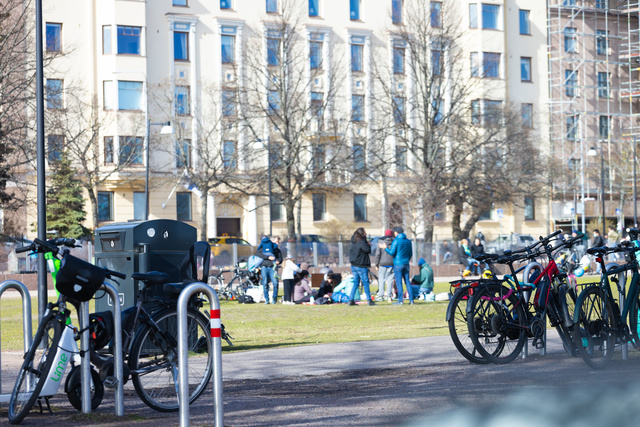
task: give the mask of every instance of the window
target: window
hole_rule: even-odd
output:
[[[398,124],[403,124],[405,121],[405,97],[394,96],[393,99],[393,109],[395,122]]]
[[[574,140],[577,139],[578,127],[578,116],[576,115],[571,115],[566,117],[566,138],[570,140]]]
[[[224,169],[233,169],[237,168],[237,160],[236,141],[227,140],[223,142],[222,158],[223,164]]]
[[[482,29],[492,29],[499,30],[499,18],[500,6],[491,4],[482,4]]]
[[[268,93],[268,104],[269,114],[271,115],[275,115],[279,113],[280,109],[280,95],[279,91],[275,90],[270,90]]]
[[[572,97],[576,96],[577,80],[577,74],[574,70],[565,70],[565,96]]]
[[[189,139],[185,139],[181,140],[176,140],[175,145],[176,168],[186,168],[190,166],[191,162],[190,156],[191,152],[190,148],[191,142]]]
[[[479,65],[478,52],[470,52],[470,71],[471,77],[480,77]]]
[[[576,28],[569,27],[564,29],[564,51],[567,53],[573,53],[577,52],[577,47]]]
[[[312,162],[311,164],[313,172],[318,173],[324,169],[325,165],[325,159],[326,155],[325,146],[322,144],[315,144],[312,149]]]
[[[353,20],[360,20],[360,14],[361,0],[350,0],[350,19]]]
[[[192,221],[191,197],[193,195],[189,192],[176,192],[176,219],[179,221]]]
[[[367,221],[367,198],[366,194],[354,194],[354,215],[355,221]]]
[[[357,44],[351,44],[351,70],[354,72],[363,72],[363,45]]]
[[[598,92],[598,97],[601,98],[608,98],[609,96],[609,89],[608,84],[609,76],[607,72],[598,72],[597,78]]]
[[[220,0],[220,9],[231,9],[232,7],[232,0]]]
[[[188,43],[188,33],[184,32],[174,31],[174,60],[181,61],[189,61],[189,56],[188,52],[189,48]]]
[[[607,139],[610,137],[610,117],[608,116],[599,116],[599,134],[600,138]]]
[[[321,0],[309,0],[309,16],[311,17],[315,17],[319,16],[319,1]]]
[[[499,73],[500,65],[500,53],[495,53],[483,52],[483,77],[488,78],[496,78],[500,77],[500,71]]]
[[[438,76],[442,75],[443,66],[442,57],[442,53],[444,53],[440,50],[432,49],[431,51],[431,55],[432,73],[434,76]]]
[[[322,69],[322,42],[313,41],[315,42],[310,42],[310,69]]]
[[[187,0],[173,0],[172,2],[173,6],[187,6]]]
[[[228,117],[236,116],[237,112],[236,111],[236,107],[235,92],[230,90],[223,90],[222,95],[222,112],[223,116]]]
[[[521,35],[531,35],[530,20],[530,11],[528,10],[521,10],[523,9],[519,10],[519,30]]]
[[[442,26],[441,17],[441,9],[442,3],[440,2],[436,2],[432,1],[430,4],[430,22],[432,27],[440,27]]]
[[[564,6],[575,6],[576,4],[576,0],[564,0],[563,3]]]
[[[521,57],[521,81],[526,82],[531,82],[531,58],[525,57]]]
[[[360,122],[364,120],[364,95],[352,95],[352,121]]]
[[[607,40],[608,32],[604,30],[596,30],[596,50],[598,55],[606,55],[607,53],[608,48],[608,44]]]
[[[103,108],[106,110],[115,110],[116,106],[113,89],[114,85],[113,86],[113,81],[103,81]]]
[[[118,81],[118,110],[142,110],[141,104],[143,86],[143,82],[123,81]]]
[[[105,25],[107,26],[103,26],[103,54],[112,54],[112,43],[111,34],[112,34],[110,25]]]
[[[606,9],[606,0],[596,0],[596,2],[595,7],[598,9]]]
[[[47,79],[46,84],[46,100],[47,108],[52,109],[60,109],[64,107],[63,100],[63,80],[57,79]]]
[[[535,220],[535,209],[534,198],[530,196],[525,196],[524,201],[524,220],[526,221],[531,220]]]
[[[133,195],[134,219],[135,220],[144,220],[146,211],[146,198],[144,192],[134,192]]]
[[[398,146],[396,145],[395,149],[396,167],[396,171],[399,172],[403,172],[407,170],[407,148],[403,146]]]
[[[97,196],[98,214],[98,221],[113,221],[113,192],[98,192]]]
[[[363,145],[359,144],[354,144],[352,150],[353,151],[354,169],[356,171],[364,171],[365,167],[365,149]]]
[[[277,13],[278,11],[278,4],[277,0],[266,0],[266,12],[269,13]]]
[[[143,143],[144,139],[142,137],[126,136],[119,136],[119,164],[143,164]]]
[[[315,116],[321,123],[324,114],[323,107],[323,93],[319,92],[311,92],[311,112],[313,116]]]
[[[188,86],[176,86],[175,91],[175,100],[176,104],[175,107],[177,115],[190,115],[190,106],[189,93],[190,91]]]
[[[401,47],[393,47],[393,68],[394,74],[404,74],[405,51],[405,49]]]
[[[322,221],[326,219],[325,217],[326,213],[325,194],[321,193],[312,193],[313,217],[313,221]]]
[[[49,135],[47,139],[47,159],[50,164],[58,162],[62,159],[62,155],[64,147],[64,137],[61,135]]]
[[[267,60],[269,66],[280,66],[280,39],[276,38],[267,38]]]
[[[46,52],[61,52],[61,30],[62,24],[56,23],[46,23]]]
[[[529,128],[533,128],[533,104],[522,104],[521,109],[521,116],[524,127]]]
[[[490,125],[497,125],[501,124],[502,120],[502,101],[488,100],[484,100],[484,112],[485,124]]]
[[[274,221],[283,221],[284,219],[283,210],[284,212],[284,203],[280,198],[276,197],[272,197],[271,206],[271,220]]]
[[[114,154],[113,137],[111,136],[107,136],[109,137],[104,137],[104,163],[107,164],[114,164]]]
[[[478,28],[477,11],[477,4],[473,3],[472,3],[470,4],[469,5],[469,27],[473,29],[477,29]]]
[[[437,98],[431,101],[432,112],[433,120],[433,126],[440,124],[444,118],[444,100]]]
[[[481,110],[480,101],[478,100],[474,100],[472,101],[471,102],[471,121],[473,125],[480,125],[481,123]]]
[[[141,27],[119,26],[117,28],[117,40],[118,54],[124,54],[141,55]]]
[[[392,6],[391,10],[392,18],[392,23],[395,24],[402,24],[403,20],[403,1],[401,0],[391,0]]]
[[[235,36],[223,35],[221,37],[221,57],[222,63],[227,63],[231,64],[235,63]]]

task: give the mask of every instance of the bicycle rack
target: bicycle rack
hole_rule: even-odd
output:
[[[177,308],[178,326],[179,392],[179,400],[180,426],[185,427],[189,425],[189,401],[187,323],[187,304],[192,295],[202,292],[208,296],[210,304],[210,320],[211,336],[213,340],[213,351],[210,357],[212,359],[213,371],[214,417],[214,423],[216,427],[224,427],[223,401],[222,378],[221,336],[220,305],[217,295],[213,289],[204,283],[198,282],[188,285],[180,294]]]
[[[113,304],[114,330],[114,365],[116,381],[115,394],[115,416],[124,416],[123,377],[122,327],[121,307],[120,304]],[[81,366],[81,379],[82,413],[91,413],[91,400],[90,393],[91,381],[90,364],[87,357],[82,357]],[[79,315],[83,332],[81,338],[81,348],[87,356],[89,353],[89,331],[88,327],[89,321],[89,302],[82,302]],[[119,301],[118,296],[118,292],[114,286],[104,283],[100,289],[108,293],[111,297],[113,301]]]
[[[17,290],[21,294],[23,310],[23,326],[24,348],[25,353],[28,352],[32,342],[32,328],[31,305],[31,297],[29,292],[25,285],[18,281],[14,280],[7,280],[0,283],[0,298],[6,290],[11,289]],[[10,401],[11,393],[2,393],[1,368],[0,371],[0,402],[5,403]],[[0,349],[0,368],[1,366],[1,347]]]

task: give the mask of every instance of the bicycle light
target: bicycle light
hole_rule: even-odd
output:
[[[600,257],[596,257],[596,262],[600,263],[602,262],[602,258]]]

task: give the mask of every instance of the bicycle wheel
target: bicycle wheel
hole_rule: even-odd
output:
[[[142,401],[150,407],[161,412],[173,412],[179,410],[178,391],[178,380],[177,313],[175,309],[167,309],[154,315],[153,319],[159,330],[149,323],[145,323],[136,333],[129,357],[129,364],[135,389]],[[194,309],[189,309],[187,313],[187,326],[189,359],[190,403],[194,402],[204,391],[212,375],[212,365],[208,356],[211,352],[213,343],[210,334],[209,320],[200,312]]]
[[[504,364],[511,362],[520,354],[526,339],[526,315],[522,305],[512,290],[500,285],[487,285],[477,290],[467,307],[467,320],[470,337],[474,346],[485,359],[493,363]]]
[[[575,341],[586,364],[593,369],[600,369],[605,367],[610,361],[614,351],[615,335],[615,319],[611,302],[607,299],[603,290],[599,287],[594,286],[584,290],[581,294],[576,308],[577,312],[573,332]]]
[[[65,390],[69,401],[76,410],[81,411],[82,407],[81,378],[81,365],[76,365],[68,374],[65,386]],[[91,401],[91,409],[94,410],[98,408],[104,397],[104,386],[99,374],[92,367],[90,371],[91,377],[91,387],[90,391]]]
[[[471,362],[479,364],[484,364],[489,363],[486,359],[479,354],[469,336],[469,331],[467,321],[466,307],[469,294],[470,287],[466,286],[459,289],[455,293],[450,301],[447,311],[446,319],[448,323],[450,335],[453,343],[462,356]]]
[[[20,370],[9,402],[8,415],[10,423],[15,424],[20,423],[31,409],[38,398],[45,383],[53,361],[63,329],[62,323],[56,317],[57,312],[51,312],[42,319],[31,346],[25,356],[23,364]]]

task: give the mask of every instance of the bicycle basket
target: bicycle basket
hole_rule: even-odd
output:
[[[101,287],[106,277],[104,269],[101,268],[75,257],[67,253],[63,257],[58,271],[56,277],[56,288],[62,294],[68,297],[81,302],[90,300],[98,289]]]

